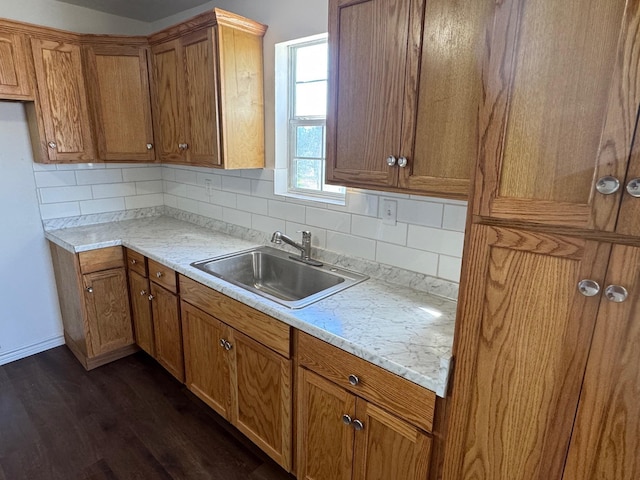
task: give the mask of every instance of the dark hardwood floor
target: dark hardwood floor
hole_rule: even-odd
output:
[[[63,346],[0,367],[0,480],[149,479],[289,480],[293,479],[243,436],[192,394],[146,354],[139,353],[86,373],[67,348]]]

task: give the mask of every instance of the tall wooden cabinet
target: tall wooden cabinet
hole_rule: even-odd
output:
[[[103,161],[128,161],[151,162],[155,161],[154,142],[148,72],[146,39],[127,38],[105,43],[95,42],[84,47],[86,75],[91,102],[91,111],[95,129],[98,158]]]
[[[95,160],[96,154],[93,138],[92,124],[89,113],[87,92],[84,79],[80,44],[72,41],[62,40],[58,41],[38,38],[31,38],[31,48],[34,61],[38,96],[34,104],[27,104],[27,114],[32,127],[31,138],[36,159],[45,163],[53,162],[57,163],[90,162]]]
[[[487,45],[482,69],[484,98],[480,112],[479,151],[464,256],[454,353],[455,367],[443,476],[445,480],[488,479],[632,480],[640,476],[640,430],[636,397],[640,383],[637,346],[640,323],[638,280],[640,238],[637,121],[640,104],[640,58],[636,51],[639,40],[640,3],[612,1],[531,2],[512,0],[495,4],[492,21],[488,24]]]
[[[477,112],[481,97],[480,71],[483,33],[491,2],[458,3],[447,0],[403,2],[388,0],[330,0],[329,5],[329,50],[330,66],[327,120],[327,182],[352,186],[399,190],[458,198],[467,198],[470,175],[477,148]]]
[[[0,98],[14,100],[33,100],[33,93],[31,63],[27,39],[24,34],[16,33],[6,30],[0,21]]]
[[[264,166],[264,137],[262,37],[266,30],[265,26],[218,9],[196,17],[187,27],[179,25],[150,36],[153,71],[153,93],[155,130],[158,138],[157,153],[164,162],[224,168],[260,168]]]

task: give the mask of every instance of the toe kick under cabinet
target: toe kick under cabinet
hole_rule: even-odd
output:
[[[51,253],[64,329],[65,342],[84,367],[88,370],[125,356],[137,350],[133,337],[123,247],[111,247],[74,254],[50,242]]]

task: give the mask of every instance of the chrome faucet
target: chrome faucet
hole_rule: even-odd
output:
[[[302,231],[302,241],[301,245],[280,231],[277,231],[272,234],[271,242],[277,244],[284,242],[300,251],[300,257],[291,256],[290,258],[315,266],[322,266],[322,263],[315,260],[311,259],[311,231]]]

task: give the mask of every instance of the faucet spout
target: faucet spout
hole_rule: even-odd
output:
[[[277,231],[272,234],[271,242],[277,244],[286,243],[300,251],[300,258],[290,257],[312,265],[321,266],[321,263],[311,259],[311,232],[307,231],[302,231],[302,244],[298,243],[280,231]]]

